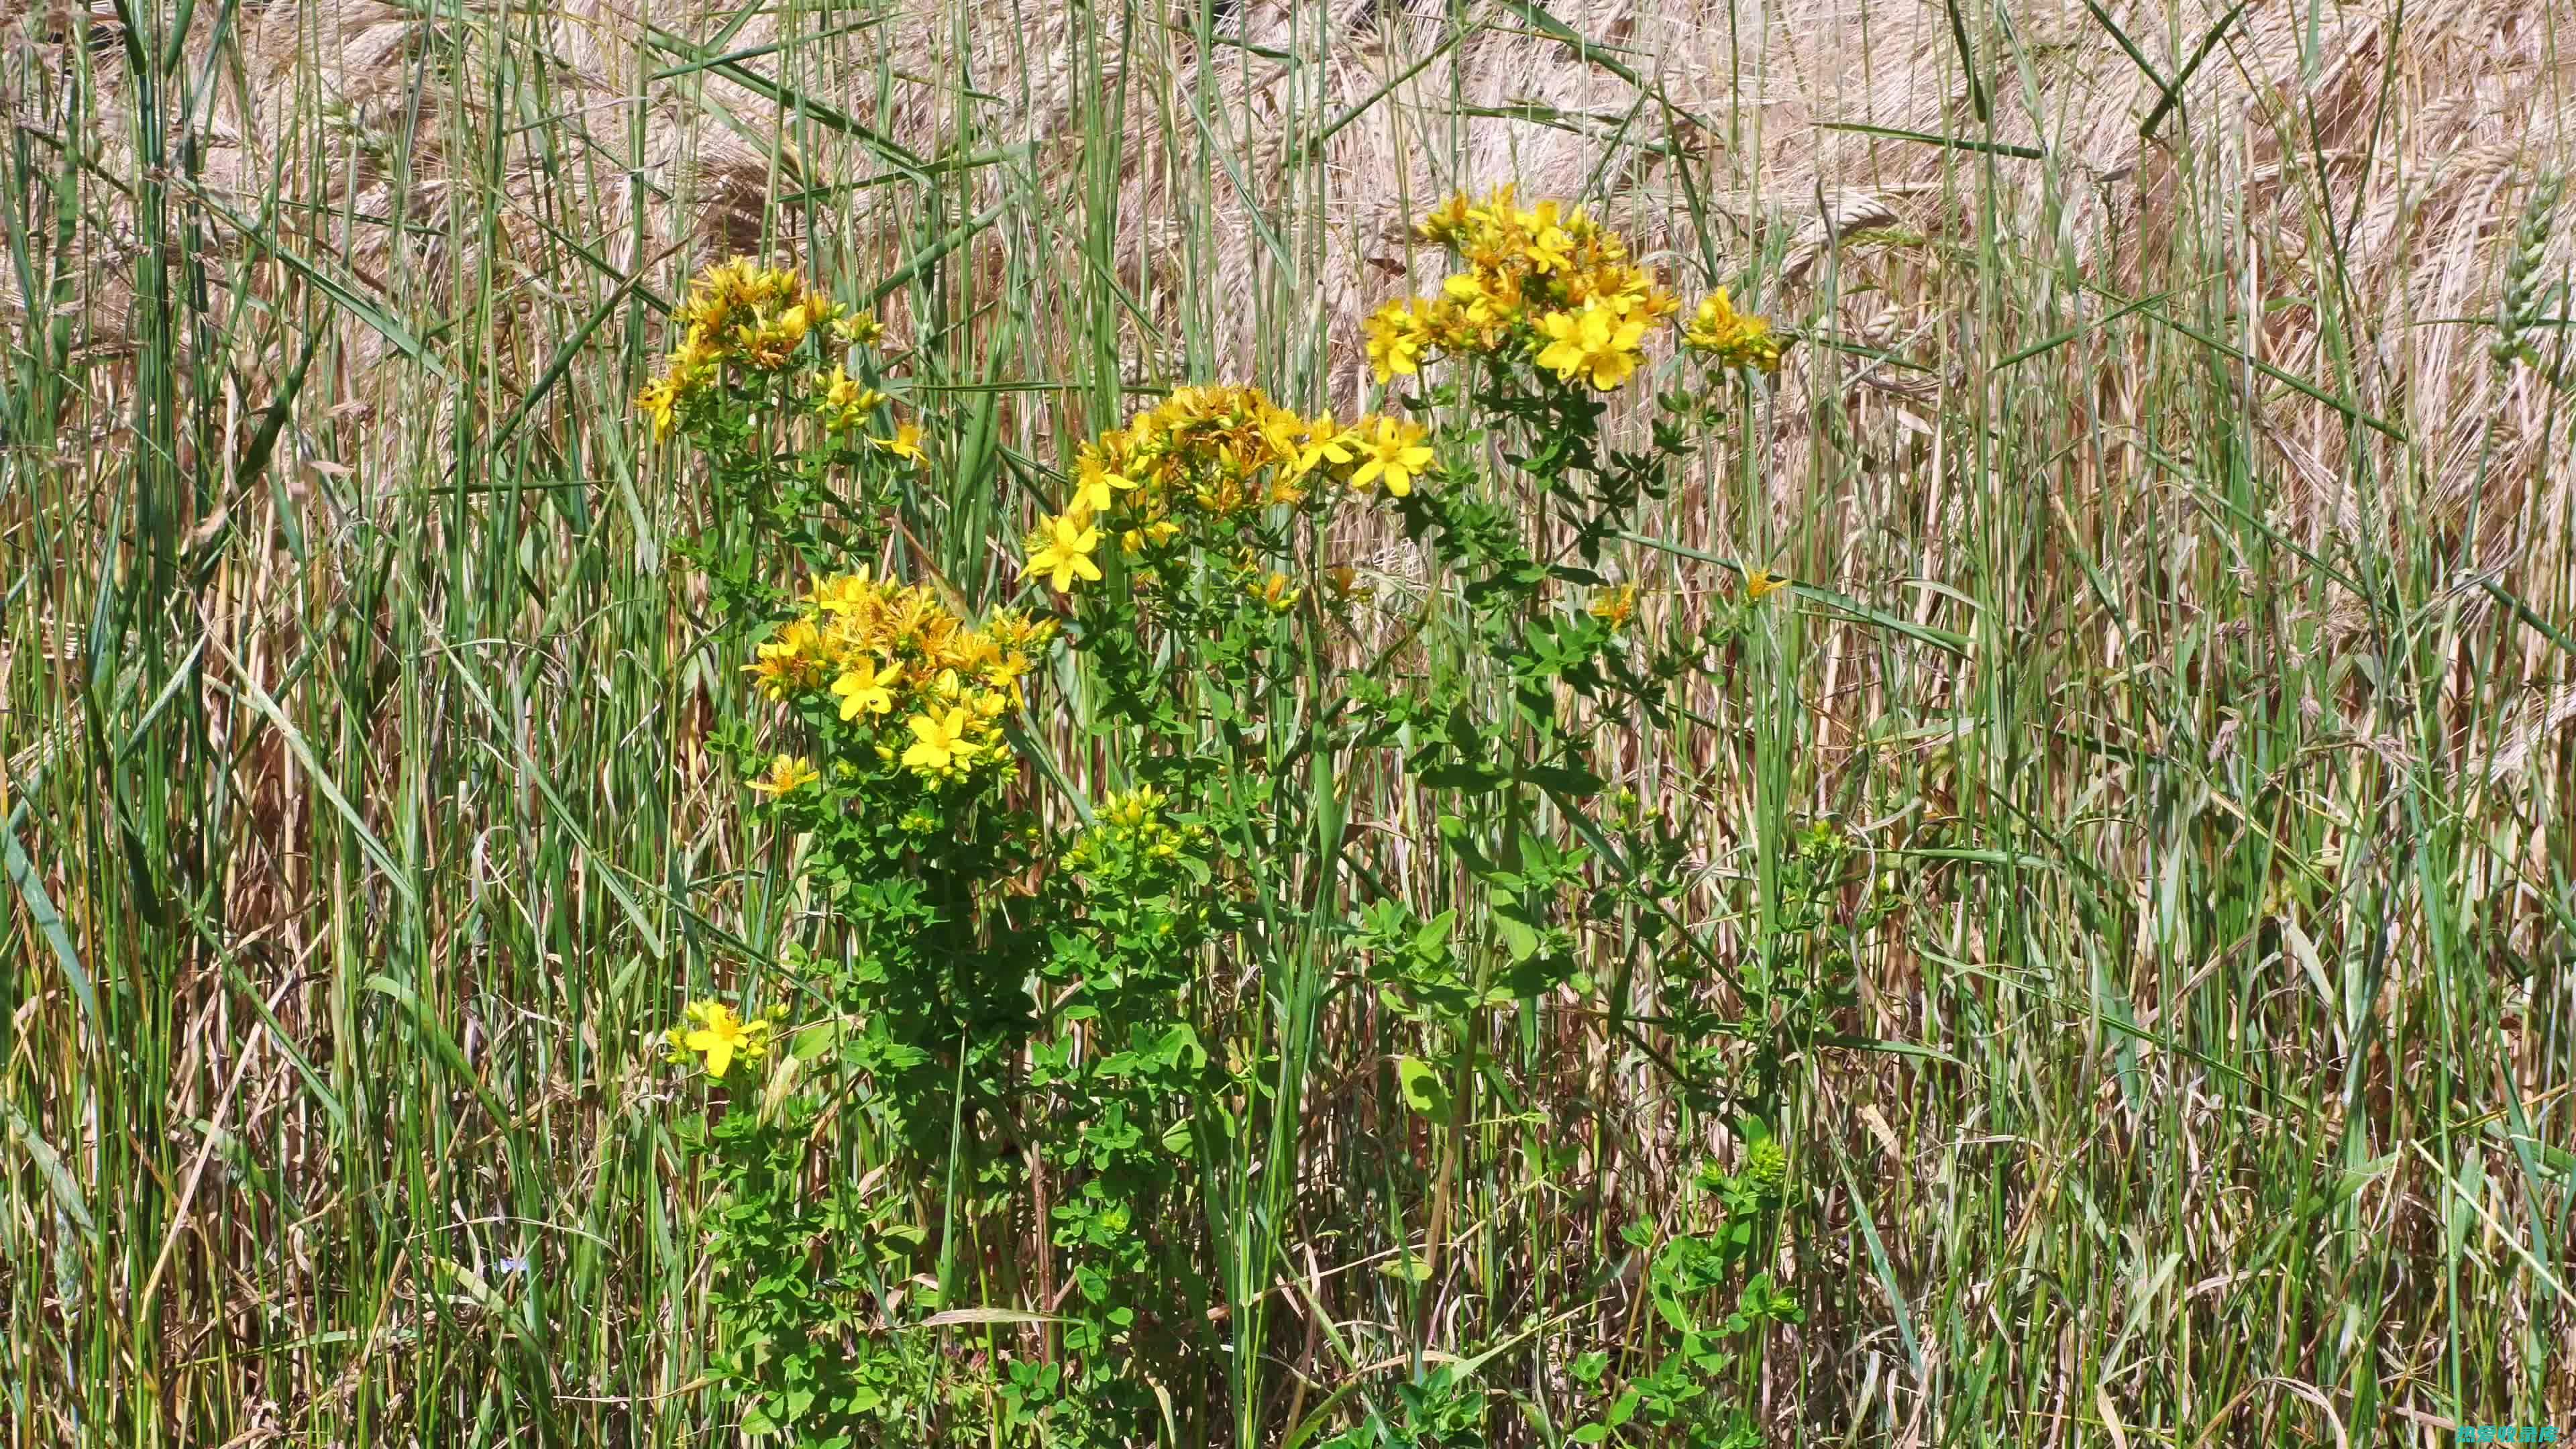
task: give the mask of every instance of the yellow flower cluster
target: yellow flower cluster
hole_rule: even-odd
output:
[[[1711,355],[1726,366],[1750,366],[1770,374],[1778,372],[1782,348],[1768,321],[1760,316],[1738,312],[1732,305],[1725,287],[1703,300],[1684,332],[1684,346]]]
[[[709,1077],[724,1078],[735,1060],[756,1060],[768,1052],[777,1024],[785,1018],[785,1006],[774,1007],[767,1015],[746,1019],[738,1016],[732,1007],[712,1000],[691,1001],[685,1009],[685,1024],[668,1029],[666,1036],[668,1061],[683,1065],[701,1059]]]
[[[810,338],[827,337],[844,346],[875,346],[884,330],[872,313],[852,311],[812,287],[802,275],[786,268],[763,268],[739,256],[701,271],[674,317],[682,336],[663,369],[636,397],[637,411],[649,421],[659,442],[683,422],[690,402],[725,383],[729,366],[757,375],[781,375],[796,366]],[[886,395],[851,378],[837,362],[829,371],[816,371],[803,379],[808,406],[830,434],[861,430],[886,401]],[[899,456],[918,458],[918,430],[907,423],[893,438],[873,438],[874,442]]]
[[[1637,601],[1637,587],[1633,584],[1624,584],[1609,590],[1593,601],[1588,610],[1591,616],[1602,621],[1615,631],[1624,628],[1634,615]]]
[[[1132,852],[1150,861],[1175,860],[1184,846],[1204,840],[1208,833],[1205,827],[1197,824],[1175,826],[1165,818],[1170,797],[1148,785],[1109,794],[1096,811],[1091,826],[1082,833],[1064,859],[1068,868],[1085,870]]]
[[[830,371],[816,379],[820,394],[815,408],[827,432],[836,434],[856,430],[864,426],[867,417],[887,402],[885,394],[848,376],[843,365],[836,363]]]
[[[1130,554],[1172,541],[1195,519],[1224,520],[1273,505],[1304,505],[1328,482],[1362,493],[1380,487],[1404,497],[1435,462],[1425,428],[1374,414],[1344,425],[1328,411],[1309,417],[1279,407],[1255,387],[1189,387],[1084,445],[1077,456],[1073,496],[1061,514],[1043,520],[1029,539],[1022,577],[1044,577],[1058,593],[1102,577],[1095,555],[1105,537],[1114,537]]]
[[[863,571],[818,581],[799,615],[757,648],[754,662],[745,667],[759,689],[773,699],[831,701],[840,719],[882,732],[876,753],[935,784],[959,779],[981,765],[1007,759],[1000,721],[1024,699],[1022,682],[1054,626],[1005,610],[972,627],[941,603],[930,588],[875,580]],[[818,778],[809,762],[782,756],[752,788],[776,796]]]
[[[781,753],[775,756],[768,770],[750,779],[749,786],[755,792],[774,799],[784,797],[819,779],[821,775],[809,758]]]
[[[1507,184],[1478,202],[1460,192],[1420,222],[1419,235],[1457,254],[1467,267],[1447,277],[1438,296],[1387,303],[1366,324],[1367,351],[1378,382],[1414,373],[1439,354],[1527,354],[1562,380],[1607,392],[1624,384],[1642,363],[1649,330],[1674,322],[1681,303],[1657,285],[1653,270],[1634,261],[1625,239],[1599,225],[1579,206],[1568,211],[1552,200],[1523,209]],[[1778,347],[1763,319],[1733,312],[1721,291],[1702,311],[1684,343],[1733,365],[1777,366]]]
[[[1256,575],[1257,570],[1247,567],[1243,572],[1242,588],[1246,596],[1258,602],[1273,614],[1285,614],[1292,611],[1304,592],[1293,586],[1292,580],[1284,573],[1274,570]]]

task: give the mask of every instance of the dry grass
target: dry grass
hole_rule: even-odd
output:
[[[1936,650],[1817,605],[1786,636],[1772,694],[1702,701],[1721,727],[1630,763],[1628,784],[1707,825],[1714,874],[1760,855],[1764,790],[1863,833],[1917,900],[1862,959],[1857,1035],[1939,1055],[1838,1052],[1796,1063],[1810,1325],[1757,1374],[1776,1431],[1866,1443],[2436,1443],[2445,1427],[2576,1413],[2576,1313],[2565,1296],[2576,1047],[2576,505],[2560,359],[2572,233],[2532,197],[2571,166],[2559,3],[1960,6],[1884,0],[1548,5],[1584,54],[1511,5],[1369,1],[1166,10],[967,4],[717,13],[198,0],[157,78],[168,128],[156,167],[117,11],[31,7],[6,18],[9,391],[0,528],[9,922],[0,939],[0,1283],[9,1306],[0,1442],[683,1441],[698,1425],[685,1200],[668,1201],[643,1032],[734,949],[791,927],[703,747],[715,676],[667,550],[686,487],[638,452],[623,417],[678,279],[719,251],[789,252],[862,293],[880,276],[923,383],[1011,382],[1002,436],[1041,462],[1139,386],[1233,375],[1346,407],[1364,390],[1357,318],[1433,275],[1401,221],[1462,183],[1590,199],[1701,281],[1744,287],[1806,339],[1742,441],[1646,531],[1685,548],[1760,559],[1964,645]],[[1635,1152],[1600,1201],[1650,1211],[1685,1146],[1642,1061],[1600,1057],[1565,1075]],[[559,1276],[558,1322],[496,1322],[429,1267],[520,1252]],[[1310,1210],[1323,1219],[1403,1115],[1354,1094],[1317,1119]],[[2510,258],[2535,218],[2527,359],[2493,359]],[[1656,610],[1699,611],[1707,571],[1643,552]],[[1421,831],[1403,799],[1372,800],[1368,824],[1399,863]],[[1353,537],[1390,600],[1412,581],[1400,543]],[[1702,883],[1711,941],[1741,944],[1722,885]],[[941,542],[958,577],[984,577],[987,539]],[[1909,852],[1967,849],[2039,863],[1990,869]]]

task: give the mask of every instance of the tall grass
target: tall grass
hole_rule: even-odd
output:
[[[846,298],[884,294],[919,384],[967,411],[907,512],[902,564],[997,600],[1024,508],[1069,439],[1170,383],[1240,375],[1309,405],[1356,391],[1347,301],[1413,260],[1377,229],[1451,185],[1505,181],[1518,145],[1585,135],[1567,190],[1670,230],[1667,269],[1747,289],[1804,336],[1792,373],[1637,545],[1655,609],[1698,615],[1722,559],[1766,562],[1802,581],[1670,754],[1634,758],[1622,783],[1705,833],[1691,926],[1723,958],[1762,939],[1792,832],[1837,818],[1909,906],[1850,941],[1862,994],[1836,1043],[1773,1065],[1796,1175],[1782,1269],[1812,1317],[1742,1375],[1775,1435],[1856,1444],[2418,1443],[2460,1424],[2576,1424],[2576,1325],[2565,1246],[2576,1201],[2576,801],[2569,796],[2576,575],[2562,402],[2555,109],[2498,117],[2489,226],[2419,255],[2372,219],[2453,194],[2408,129],[2433,124],[2398,72],[2415,14],[2378,16],[2383,41],[2330,52],[2319,9],[2230,38],[2219,11],[2118,7],[2047,26],[2001,8],[1863,6],[1844,40],[1942,82],[1942,135],[1812,133],[1778,113],[1781,18],[1741,5],[1706,30],[1593,28],[1570,7],[863,9],[799,5],[675,18],[452,5],[241,7],[14,19],[0,194],[11,280],[0,541],[8,926],[0,935],[0,1437],[12,1444],[699,1443],[710,1423],[694,1215],[650,1041],[681,1001],[813,927],[778,843],[747,829],[706,737],[734,677],[673,541],[696,526],[694,493],[627,417],[678,279],[721,247],[798,251]],[[1283,1076],[1201,1204],[1228,1260],[1234,1440],[1263,1443],[1423,1353],[1468,1355],[1571,1316],[1649,1333],[1619,1227],[1670,1204],[1678,1163],[1717,1139],[1660,1084],[1650,986],[1694,962],[1610,962],[1634,1031],[1546,1002],[1487,1044],[1554,1101],[1484,1100],[1433,1144],[1386,1080],[1387,1031],[1332,936],[1358,864],[1434,911],[1450,898],[1416,800],[1318,768],[1310,787],[1322,878],[1271,880],[1257,1029]],[[2139,84],[2182,94],[2135,175],[2097,175],[2074,144]],[[1777,193],[1772,151],[1830,144],[1887,203],[1847,230],[1829,197]],[[1564,1384],[1536,1350],[1491,1384],[1505,1442],[1549,1442]],[[1548,58],[1544,102],[1507,117],[1460,55],[1509,32]],[[1420,585],[1400,542],[1353,536],[1379,597],[1353,647],[1384,648]],[[2291,81],[2261,107],[2194,102],[2258,38]],[[2478,316],[2419,312],[2414,295],[2473,272]],[[1716,105],[1674,102],[1671,73],[1720,73]],[[1066,665],[1060,739],[1080,739],[1084,680]],[[351,73],[353,19],[400,38]],[[1404,1251],[1431,1257],[1426,1286],[1372,1269]],[[1364,130],[1386,172],[1327,164]],[[2555,58],[2553,7],[2512,40]]]

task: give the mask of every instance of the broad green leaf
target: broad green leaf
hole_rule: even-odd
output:
[[[1446,1116],[1448,1109],[1447,1093],[1438,1071],[1433,1064],[1412,1056],[1400,1056],[1396,1062],[1400,1088],[1408,1105],[1425,1116]]]

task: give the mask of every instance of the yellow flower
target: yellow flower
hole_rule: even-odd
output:
[[[1679,309],[1678,299],[1654,286],[1652,270],[1638,266],[1615,265],[1602,267],[1580,279],[1581,287],[1569,289],[1580,292],[1582,300],[1604,306],[1623,318],[1653,323],[1668,319]]]
[[[1747,570],[1745,577],[1746,595],[1748,602],[1758,602],[1770,593],[1785,587],[1790,581],[1787,576],[1760,569]]]
[[[681,344],[670,354],[670,376],[675,386],[685,393],[687,384],[711,375],[724,359],[725,353],[719,330],[693,324],[687,331]]]
[[[1106,797],[1096,817],[1103,825],[1133,830],[1140,828],[1158,816],[1169,797],[1150,786],[1141,786],[1129,791],[1112,792]]]
[[[1140,552],[1149,545],[1160,545],[1178,536],[1180,529],[1178,523],[1165,519],[1138,529],[1128,529],[1120,535],[1121,546],[1128,553]]]
[[[1098,581],[1103,575],[1091,556],[1099,541],[1099,531],[1066,514],[1049,520],[1029,539],[1034,548],[1025,565],[1021,577],[1048,576],[1055,592],[1069,592],[1075,579]]]
[[[1736,311],[1725,288],[1721,288],[1702,302],[1684,334],[1684,344],[1691,349],[1710,354],[1727,366],[1751,366],[1771,374],[1779,369],[1782,346],[1765,317]]]
[[[1006,650],[996,643],[990,650],[990,657],[978,666],[979,675],[988,686],[1007,691],[1015,702],[1021,698],[1020,678],[1033,667],[1026,654],[1013,650]]]
[[[1513,225],[1516,217],[1517,183],[1507,183],[1493,189],[1483,205],[1469,207],[1464,214],[1470,229],[1489,229]]]
[[[811,595],[811,601],[817,612],[827,614],[852,614],[861,611],[874,601],[877,591],[869,577],[869,570],[863,566],[856,573],[822,580],[815,585]]]
[[[1247,581],[1246,593],[1275,613],[1285,613],[1292,609],[1302,596],[1302,591],[1292,587],[1291,581],[1284,573],[1272,571],[1256,585]]]
[[[680,391],[674,379],[667,375],[653,379],[639,393],[636,399],[637,410],[651,422],[655,442],[666,440],[673,429]]]
[[[1075,496],[1067,513],[1095,514],[1107,511],[1113,505],[1115,493],[1135,490],[1139,486],[1135,480],[1113,470],[1099,456],[1085,456],[1078,461]]]
[[[1300,439],[1307,425],[1305,420],[1292,411],[1272,405],[1264,398],[1257,405],[1258,466],[1272,463],[1293,465],[1300,451]]]
[[[1444,293],[1461,309],[1454,316],[1477,329],[1491,328],[1510,323],[1518,317],[1523,307],[1522,280],[1517,274],[1473,272],[1451,275],[1443,284]]]
[[[1401,497],[1410,493],[1413,479],[1433,462],[1433,451],[1421,441],[1426,435],[1423,427],[1380,417],[1375,434],[1361,436],[1361,463],[1350,479],[1354,487],[1364,489],[1381,479],[1390,495]]]
[[[1570,266],[1569,250],[1574,245],[1572,237],[1557,224],[1555,202],[1540,203],[1527,219],[1531,224],[1531,234],[1523,247],[1523,254],[1537,273],[1561,272]]]
[[[872,311],[858,311],[843,317],[833,324],[833,330],[844,341],[854,345],[874,347],[882,341],[884,334],[883,324]]]
[[[809,758],[790,756],[782,753],[776,756],[765,774],[754,777],[748,785],[755,792],[774,799],[790,793],[821,777]]]
[[[1319,414],[1308,423],[1290,470],[1301,475],[1322,466],[1344,466],[1353,462],[1352,444],[1354,440],[1351,431],[1340,426],[1328,410]]]
[[[809,303],[798,302],[772,316],[760,317],[756,322],[740,325],[734,330],[737,345],[753,367],[773,371],[786,367],[795,351],[803,344],[813,325],[816,310]]]
[[[1633,584],[1619,586],[1600,597],[1590,607],[1589,611],[1592,616],[1606,623],[1614,630],[1624,627],[1634,613],[1637,591]]]
[[[1607,306],[1589,306],[1579,313],[1555,312],[1541,320],[1550,343],[1538,356],[1539,365],[1556,371],[1567,383],[1581,379],[1598,391],[1611,391],[1626,381],[1643,359],[1639,347],[1646,328],[1643,319],[1626,319]]]
[[[754,676],[755,685],[773,698],[782,698],[789,689],[806,684],[820,665],[824,642],[812,621],[801,619],[788,623],[775,638],[757,645],[755,662],[742,668]]]
[[[728,330],[733,304],[729,298],[700,294],[681,306],[674,318],[684,326],[689,345],[720,350],[722,335]],[[697,285],[704,287],[703,276]]]
[[[860,713],[886,714],[894,707],[890,687],[899,681],[900,670],[892,667],[880,669],[873,658],[861,658],[846,669],[833,684],[832,693],[841,698],[840,717],[845,721],[856,718]]]
[[[924,615],[913,635],[914,642],[925,657],[944,664],[954,659],[961,633],[962,621],[952,614],[941,611]],[[943,677],[954,671],[942,669]]]
[[[855,430],[862,425],[866,415],[885,403],[886,395],[849,377],[842,365],[836,364],[828,374],[817,374],[816,381],[823,393],[817,410],[823,415],[826,430],[835,433]]]
[[[920,444],[921,430],[916,424],[908,422],[900,425],[894,438],[870,438],[875,445],[898,457],[911,461],[918,461],[923,455]]]
[[[1450,243],[1463,233],[1469,225],[1471,200],[1463,191],[1452,195],[1449,200],[1423,218],[1418,225],[1418,234],[1425,240],[1436,243]]]
[[[709,1077],[724,1078],[735,1058],[756,1059],[766,1052],[773,1024],[768,1018],[742,1019],[728,1006],[712,1000],[689,1003],[685,1015],[695,1028],[673,1027],[667,1034],[673,1062],[686,1062],[693,1054],[702,1058]]]
[[[804,611],[759,648],[759,661],[746,667],[764,693],[781,700],[806,690],[829,690],[844,722],[923,710],[938,715],[952,705],[968,705],[979,719],[997,716],[1023,697],[1021,681],[1032,669],[1031,653],[1052,638],[1053,625],[1004,610],[974,628],[950,610],[931,587],[871,580],[864,567],[855,573],[818,578],[802,602]],[[970,754],[996,747],[986,728],[970,723]],[[890,743],[877,745],[880,758],[892,763],[896,751]]]
[[[964,737],[974,720],[969,708],[954,705],[941,713],[913,715],[906,724],[916,739],[901,756],[902,765],[927,774],[936,774],[960,768],[969,763],[979,747]]]
[[[1373,314],[1365,324],[1367,353],[1379,383],[1386,383],[1396,374],[1411,375],[1418,373],[1425,341],[1417,304],[1408,302],[1389,302]]]

